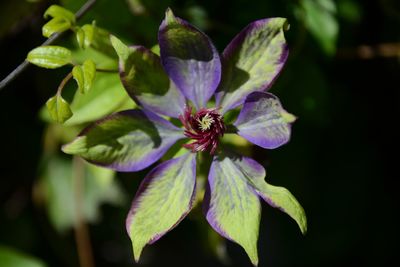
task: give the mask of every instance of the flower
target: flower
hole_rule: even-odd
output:
[[[285,18],[272,18],[259,20],[251,23],[235,37],[220,56],[208,37],[189,23],[177,17],[168,9],[158,33],[160,56],[141,46],[127,46],[112,35],[111,41],[118,55],[121,80],[128,93],[141,108],[116,113],[96,122],[82,131],[77,138],[62,148],[64,152],[80,156],[92,163],[119,171],[129,172],[142,170],[159,160],[173,144],[182,139],[190,139],[184,146],[184,153],[162,163],[149,172],[142,182],[134,199],[126,221],[126,227],[132,242],[134,257],[137,262],[145,245],[153,243],[177,225],[191,211],[196,195],[196,152],[206,151],[213,155],[203,205],[205,216],[211,227],[221,235],[243,247],[254,265],[258,264],[257,244],[260,215],[260,197],[272,206],[279,208],[295,220],[304,234],[306,230],[306,217],[301,206],[288,190],[265,183],[265,169],[253,159],[228,152],[220,148],[219,142],[225,132],[234,133],[261,147],[271,149],[281,146],[289,141],[292,123],[296,118],[284,110],[278,98],[266,92],[279,74],[288,56],[288,50],[284,35],[288,25]],[[241,108],[236,120],[232,125],[225,125],[224,118],[228,111]],[[175,125],[164,117],[180,118],[182,126]]]

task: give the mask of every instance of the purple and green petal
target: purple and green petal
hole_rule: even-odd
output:
[[[193,102],[197,109],[205,107],[207,102],[213,95],[220,81],[221,75],[221,62],[217,51],[209,38],[202,32],[187,22],[175,16],[169,8],[166,12],[166,16],[160,27],[158,36],[162,63],[169,76],[174,82],[178,88],[187,98]]]
[[[246,175],[235,163],[232,159],[226,156],[215,156],[210,169],[204,204],[204,211],[208,222],[220,235],[237,243],[243,247],[254,265],[258,264],[257,244],[260,218],[260,202],[257,194],[247,179]]]
[[[256,92],[249,94],[244,103],[243,107],[235,123],[234,124],[237,129],[237,133],[249,141],[259,146],[269,149],[274,149],[288,142],[291,134],[291,124],[295,121],[296,117],[284,110],[278,98],[270,93],[260,92]]]
[[[222,56],[223,68],[223,72],[220,86],[216,93],[217,106],[221,107],[223,113],[242,104],[246,96],[251,93],[257,91],[261,91],[269,89],[272,84],[282,70],[288,56],[288,49],[284,35],[284,31],[288,29],[288,24],[286,18],[271,18],[256,21],[250,24],[237,35],[225,49]]]
[[[177,225],[189,212],[192,208],[196,193],[196,154],[189,152],[178,158],[174,158],[159,165],[148,174],[143,181],[134,199],[126,221],[126,228],[132,242],[134,256],[136,261],[138,261],[144,246],[153,243]]]
[[[119,171],[129,172],[141,170],[147,167],[161,158],[170,147],[178,140],[184,137],[182,130],[176,127],[168,121],[149,111],[133,110],[128,110],[113,114],[103,119],[96,122],[82,131],[72,142],[63,146],[62,150],[68,154],[79,155],[88,161],[97,165],[107,167]]]
[[[274,186],[269,184],[264,180],[266,175],[264,167],[251,158],[237,156],[232,158],[232,162],[245,176],[259,196],[265,200],[271,207],[277,208],[286,213],[296,221],[302,233],[305,234],[307,230],[307,219],[303,208],[296,199],[286,188]]]
[[[160,58],[150,50],[141,46],[128,47],[115,37],[111,36],[111,41],[119,57],[119,67],[121,80],[129,95],[140,105],[149,110],[159,114],[177,118],[182,113],[185,106],[185,99],[181,92],[176,87],[166,74],[161,64]]]

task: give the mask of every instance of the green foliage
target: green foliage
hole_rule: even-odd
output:
[[[89,91],[92,86],[95,77],[96,71],[96,66],[94,62],[92,60],[88,59],[81,65],[75,65],[72,71],[73,77],[76,81],[77,82],[79,91],[83,94]]]
[[[68,30],[71,26],[70,22],[65,20],[61,18],[53,18],[42,27],[42,33],[44,37],[50,37],[52,34],[62,32]]]
[[[118,74],[110,74],[98,73],[90,91],[83,95],[77,91],[71,103],[71,109],[74,115],[64,124],[69,125],[75,125],[90,122],[110,114],[111,113],[123,109],[123,108],[127,109],[135,107],[135,104],[127,94],[122,86]]]
[[[44,18],[52,17],[52,19],[42,27],[42,32],[43,36],[48,37],[50,37],[52,34],[62,32],[71,28],[75,23],[75,16],[73,13],[66,9],[60,6],[56,5],[53,5],[48,8],[44,14]]]
[[[100,52],[113,58],[117,58],[117,56],[114,49],[111,44],[110,37],[110,32],[106,30],[96,26],[97,27],[93,27],[93,38],[91,44],[92,47]]]
[[[1,266],[8,267],[46,267],[46,266],[43,262],[28,255],[22,253],[13,249],[0,245],[0,262]]]
[[[52,17],[53,18],[61,18],[65,20],[65,21],[69,21],[72,24],[76,23],[75,22],[75,15],[70,11],[58,5],[52,5],[46,10],[44,14],[44,18]]]
[[[305,25],[310,32],[318,42],[324,52],[329,55],[334,55],[336,48],[336,41],[338,34],[339,30],[339,26],[335,16],[336,14],[336,7],[335,3],[331,0],[322,0],[318,1],[310,0],[301,0],[302,13],[302,18],[304,21]]]
[[[93,25],[88,24],[84,25],[81,27],[77,27],[76,37],[78,44],[80,48],[84,49],[88,48],[91,44],[93,40],[95,32],[95,23],[91,24]]]
[[[41,46],[32,50],[28,53],[27,60],[31,63],[40,67],[52,69],[61,67],[67,64],[71,63],[71,52],[69,49],[59,46]]]
[[[346,20],[350,22],[357,23],[359,22],[362,17],[362,11],[358,3],[352,0],[341,0],[337,1],[338,16],[339,16]]]
[[[209,26],[209,21],[206,10],[200,6],[196,5],[197,6],[192,6],[188,7],[185,11],[185,13],[189,19],[189,21],[190,21],[200,29],[202,30],[206,30]]]
[[[57,93],[56,95],[52,97],[46,102],[46,106],[52,119],[57,122],[59,123],[63,123],[67,120],[73,115],[69,105],[62,97],[61,94]]]
[[[105,203],[119,205],[125,201],[125,197],[115,179],[115,172],[108,169],[97,167],[82,161],[76,162],[70,158],[66,159],[54,155],[46,160],[43,165],[45,166],[41,174],[41,179],[39,183],[39,188],[44,195],[45,205],[51,222],[58,231],[65,231],[72,227],[76,224],[77,209],[76,196],[77,192],[76,177],[73,175],[82,175],[81,193],[83,206],[80,209],[84,220],[88,222],[96,222],[100,217],[100,206]]]

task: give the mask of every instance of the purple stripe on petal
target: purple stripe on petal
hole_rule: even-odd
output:
[[[295,121],[296,117],[284,110],[278,98],[270,93],[260,92],[254,92],[249,95],[244,102],[243,107],[234,125],[237,127],[238,134],[253,143],[264,148],[273,149],[278,147],[286,143],[290,140],[291,130],[291,123]]]
[[[288,25],[286,19],[282,18],[270,18],[256,21],[250,24],[237,35],[225,49],[222,56],[223,68],[221,83],[216,93],[217,106],[221,106],[223,113],[242,104],[245,98],[250,92],[261,91],[269,89],[282,70],[288,56],[288,49],[283,32],[287,29]]]
[[[174,16],[171,10],[166,10],[166,17],[160,27],[158,37],[159,41],[161,58],[164,68],[176,85],[186,97],[194,103],[197,109],[205,107],[207,102],[213,95],[220,81],[221,75],[221,62],[217,51],[208,36],[187,22]]]
[[[63,152],[70,154],[78,155],[92,163],[101,166],[124,172],[128,172],[141,170],[147,167],[161,158],[170,147],[178,140],[184,137],[182,130],[173,125],[168,121],[149,111],[135,110],[127,110],[107,116],[103,119],[96,122],[82,131],[77,138],[70,143],[63,146]]]
[[[192,208],[196,194],[196,154],[190,152],[180,157],[172,159],[160,164],[149,173],[142,182],[138,190],[134,199],[126,221],[126,229],[132,241],[135,259],[138,260],[142,250],[145,245],[154,243],[166,233],[174,228],[189,212]]]

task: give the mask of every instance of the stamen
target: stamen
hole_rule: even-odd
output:
[[[179,117],[185,129],[184,134],[195,141],[189,144],[186,144],[183,146],[195,152],[210,150],[210,154],[214,154],[217,148],[219,142],[219,138],[222,137],[225,131],[225,126],[221,115],[217,111],[217,109],[201,109],[193,115],[191,107],[186,107],[184,113]]]
[[[197,119],[200,128],[203,132],[210,129],[211,125],[214,123],[214,119],[207,113],[205,116],[200,119],[200,118]]]

